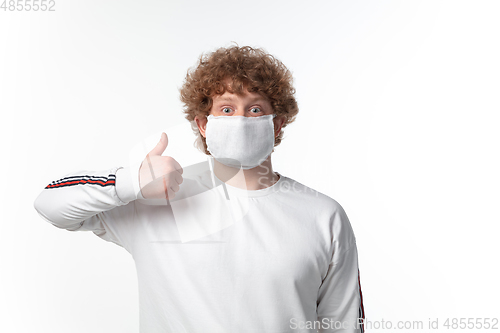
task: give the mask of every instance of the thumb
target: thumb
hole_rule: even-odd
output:
[[[156,146],[152,149],[148,155],[152,155],[161,156],[161,155],[165,150],[168,145],[168,138],[165,132],[162,132],[160,140]]]

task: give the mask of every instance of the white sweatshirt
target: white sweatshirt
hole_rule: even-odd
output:
[[[139,288],[140,333],[224,333],[345,332],[363,332],[363,325],[356,324],[365,318],[359,275],[356,239],[345,211],[337,201],[279,173],[280,179],[271,186],[261,190],[246,190],[228,185],[219,180],[210,169],[199,169],[191,175],[183,174],[184,180],[173,200],[143,200],[135,193],[138,186],[138,171],[116,167],[105,171],[81,171],[72,173],[48,185],[35,200],[35,208],[43,218],[57,227],[73,231],[90,231],[105,240],[121,246],[132,255],[136,264]],[[344,324],[345,330],[337,329]]]

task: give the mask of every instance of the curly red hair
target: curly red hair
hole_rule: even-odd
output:
[[[294,95],[293,78],[291,72],[277,59],[260,48],[253,48],[249,46],[240,47],[236,45],[226,48],[220,48],[207,55],[202,54],[196,67],[188,70],[184,83],[180,90],[180,98],[184,105],[185,118],[190,121],[193,132],[197,135],[196,147],[206,154],[211,155],[207,149],[206,140],[200,133],[195,121],[195,117],[204,118],[208,116],[211,109],[214,95],[222,95],[226,91],[242,95],[245,88],[250,92],[259,93],[267,97],[277,117],[284,118],[282,129],[294,121],[298,112],[298,106]],[[281,130],[275,141],[274,147],[280,144],[283,137],[283,130]]]

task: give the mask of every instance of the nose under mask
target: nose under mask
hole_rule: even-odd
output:
[[[220,116],[216,117],[212,115],[207,116],[206,135],[206,139],[207,149],[216,160],[227,166],[244,169],[251,169],[263,163],[271,153],[275,143],[274,128],[273,118],[277,115],[275,114],[256,117],[232,116]]]

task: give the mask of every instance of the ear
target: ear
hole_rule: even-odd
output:
[[[207,120],[206,117],[203,117],[195,116],[195,121],[201,134],[205,139],[206,137],[205,133]]]
[[[276,116],[275,120],[274,118],[274,124],[275,136],[276,138],[279,134],[281,130],[283,124],[285,120],[285,118],[284,117]]]

